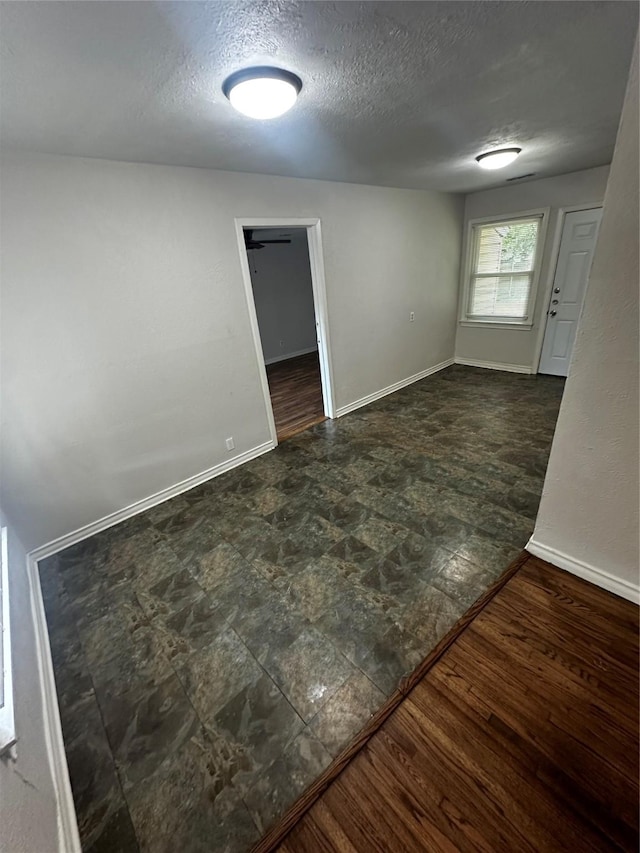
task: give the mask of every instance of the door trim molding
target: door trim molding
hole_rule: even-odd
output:
[[[336,418],[333,373],[329,332],[327,299],[321,235],[321,222],[319,218],[297,218],[285,217],[271,218],[249,217],[238,217],[234,219],[245,293],[259,374],[272,441],[277,445],[278,441],[269,388],[264,357],[256,311],[248,259],[244,241],[243,228],[288,228],[301,227],[306,228],[311,274],[324,410],[324,414],[331,419]]]
[[[550,258],[549,269],[543,290],[542,312],[536,339],[531,372],[537,374],[539,370],[545,333],[547,324],[547,314],[558,265],[560,249],[566,214],[570,213],[595,209],[603,209],[603,200],[595,203],[565,206],[558,208],[558,215],[555,227]]]

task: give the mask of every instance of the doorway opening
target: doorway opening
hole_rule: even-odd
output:
[[[329,354],[326,303],[319,220],[261,220],[236,220],[245,288],[269,422],[274,445],[334,416],[334,409]]]

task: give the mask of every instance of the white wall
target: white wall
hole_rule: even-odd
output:
[[[4,396],[3,417],[4,503],[29,550],[229,459],[224,438],[234,436],[237,455],[271,440],[241,273],[234,217],[321,217],[336,406],[343,406],[453,357],[459,272],[462,199],[446,194],[58,156],[17,154],[5,156],[2,171],[2,248]]]
[[[549,462],[540,508],[530,549],[571,570],[628,597],[637,597],[639,556],[638,455],[639,373],[638,369],[639,309],[639,238],[638,53],[637,45],[605,198],[604,212],[584,305]]]
[[[531,181],[467,195],[465,201],[465,235],[469,219],[493,216],[497,218],[528,210],[550,208],[547,235],[543,251],[540,280],[536,301],[532,328],[494,329],[480,326],[474,327],[458,325],[456,341],[456,357],[473,360],[506,364],[535,369],[537,352],[541,344],[546,316],[545,310],[549,279],[553,272],[553,244],[560,208],[575,205],[599,205],[603,201],[609,169],[608,165],[576,172],[555,177]]]
[[[0,760],[0,826],[2,830],[0,849],[9,853],[49,853],[58,849],[58,823],[55,790],[49,760],[45,735],[41,680],[36,649],[30,586],[26,568],[26,552],[13,531],[9,526],[9,577],[14,689],[14,705],[18,743],[16,747],[17,761],[7,758]],[[7,520],[0,512],[0,525],[8,524]]]
[[[261,249],[248,251],[250,272],[263,353],[267,363],[317,347],[313,293],[307,236],[304,229],[283,229],[291,235],[291,244],[267,244]],[[278,231],[264,232],[275,236]]]

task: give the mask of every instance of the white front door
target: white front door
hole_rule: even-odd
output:
[[[567,213],[565,217],[551,299],[548,308],[546,328],[538,372],[566,377],[587,283],[602,213],[602,207],[588,210]]]

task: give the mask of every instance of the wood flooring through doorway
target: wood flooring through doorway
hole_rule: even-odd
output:
[[[278,439],[281,442],[325,420],[318,351],[282,361],[267,366],[267,374]]]

